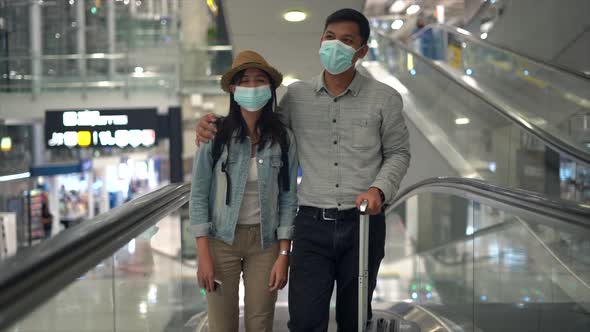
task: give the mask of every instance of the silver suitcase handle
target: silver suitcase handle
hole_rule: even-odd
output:
[[[359,262],[358,285],[358,332],[365,332],[367,322],[368,290],[368,284],[369,280],[368,275],[368,253],[369,227],[368,200],[363,200],[359,208],[360,215],[359,220]]]

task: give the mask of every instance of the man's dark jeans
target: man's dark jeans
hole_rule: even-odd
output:
[[[291,268],[289,283],[289,306],[290,320],[288,326],[291,332],[328,331],[330,303],[335,280],[337,285],[336,310],[336,320],[338,324],[338,331],[357,331],[358,311],[358,257],[359,218],[358,213],[339,214],[336,221],[325,221],[320,210],[301,207],[295,221],[295,232],[290,266]],[[380,263],[384,255],[385,229],[385,218],[383,214],[370,217],[369,244],[369,298],[368,319],[372,317],[370,305]]]

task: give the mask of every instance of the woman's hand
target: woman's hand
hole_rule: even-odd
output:
[[[209,245],[207,237],[201,237],[197,239],[198,255],[198,269],[197,276],[198,282],[200,287],[205,289],[207,292],[211,292],[215,290],[214,280],[215,278],[214,263],[213,259],[210,254],[209,249]]]
[[[273,267],[271,271],[269,285],[271,292],[276,290],[283,289],[287,283],[288,277],[289,257],[285,255],[280,255],[275,262]]]

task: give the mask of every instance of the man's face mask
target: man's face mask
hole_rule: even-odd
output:
[[[319,52],[321,62],[324,68],[331,74],[336,75],[343,73],[351,67],[353,58],[356,52],[362,48],[362,47],[357,50],[345,44],[338,40],[326,40],[322,42]]]

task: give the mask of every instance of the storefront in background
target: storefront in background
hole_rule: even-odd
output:
[[[30,171],[33,188],[26,193],[29,217],[25,233],[25,239],[30,245],[40,240],[48,238],[58,233],[62,230],[94,216],[93,208],[95,197],[92,190],[94,183],[94,176],[92,170],[92,163],[89,159],[75,163],[61,164],[50,164],[32,167]]]
[[[105,212],[111,209],[151,191],[155,190],[162,182],[160,176],[160,157],[157,153],[151,149],[147,151],[126,152],[116,156],[95,158],[93,161],[93,170],[96,180],[93,189],[98,197],[96,201],[98,210],[96,214]]]
[[[15,246],[19,244],[18,238],[24,238],[24,228],[18,226],[25,225],[28,219],[27,204],[25,193],[31,188],[29,168],[32,162],[32,142],[33,130],[31,124],[10,124],[0,123],[0,244],[0,258],[14,254]]]
[[[181,153],[182,149],[180,108],[170,108],[167,114],[158,114],[156,108],[115,109],[48,110],[45,116],[45,139],[46,147],[52,155],[73,154],[81,159],[93,159],[93,180],[91,187],[95,197],[94,204],[91,208],[95,214],[103,213],[149,191],[156,189],[159,185],[171,181],[179,181],[182,177]]]

